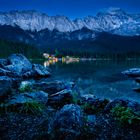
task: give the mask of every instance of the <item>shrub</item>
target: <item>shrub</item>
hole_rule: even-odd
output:
[[[78,104],[79,98],[79,96],[77,92],[74,92],[72,93],[73,97],[72,101],[74,104]]]
[[[3,114],[10,112],[14,112],[26,114],[37,115],[43,114],[42,113],[45,107],[45,105],[35,101],[30,101],[32,102],[28,102],[18,105],[14,105],[4,104],[0,104],[0,114],[1,114],[5,113]]]
[[[140,117],[133,112],[132,109],[128,108],[129,107],[125,107],[119,105],[115,106],[114,108],[112,108],[111,112],[113,116],[114,116],[116,120],[120,122],[120,124],[133,124],[137,122],[140,122]]]
[[[19,90],[21,93],[28,92],[32,92],[33,91],[32,86],[30,82],[23,81],[19,88]]]
[[[31,101],[33,102],[27,102],[22,105],[19,110],[21,110],[18,112],[22,113],[29,114],[37,115],[42,113],[45,106],[42,104],[35,101]]]

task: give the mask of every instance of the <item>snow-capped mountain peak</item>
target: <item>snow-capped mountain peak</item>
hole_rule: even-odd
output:
[[[110,8],[108,9],[104,9],[99,12],[95,17],[93,16],[88,16],[84,18],[80,19],[78,18],[74,20],[69,19],[68,17],[62,16],[56,15],[58,16],[48,16],[47,14],[35,11],[36,10],[22,11],[21,11],[0,12],[0,25],[5,25],[18,26],[22,29],[24,30],[39,31],[46,29],[50,30],[51,31],[55,29],[61,32],[71,32],[82,29],[82,28],[86,28],[96,32],[103,32],[103,31],[121,34],[121,27],[123,32],[130,29],[130,25],[136,25],[132,28],[134,26],[131,26],[131,30],[134,36],[135,31],[137,36],[139,33],[140,35],[139,30],[140,18],[140,14],[127,14],[126,12],[119,8]]]

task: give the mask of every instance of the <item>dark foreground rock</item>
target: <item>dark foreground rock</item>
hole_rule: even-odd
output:
[[[10,77],[3,76],[1,77],[0,78],[0,100],[4,99],[5,98],[9,95],[10,95],[12,88],[12,79],[8,78]]]
[[[124,99],[116,99],[106,105],[105,109],[100,113],[94,116],[92,114],[92,120],[86,119],[85,124],[84,130],[82,134],[82,138],[80,139],[96,140],[101,139],[105,140],[112,139],[116,140],[120,139],[127,140],[134,140],[132,139],[138,140],[140,137],[139,131],[140,127],[140,117],[139,110],[140,104],[134,101],[132,101]]]
[[[74,139],[73,140],[79,137],[80,136],[83,124],[83,116],[81,108],[77,105],[71,104],[67,105],[65,105],[61,110],[56,113],[56,115],[52,121],[52,127],[51,125],[52,132],[54,135],[54,139],[63,140],[70,140]]]
[[[54,94],[61,91],[65,89],[71,89],[73,87],[73,83],[66,82],[62,81],[54,80],[56,81],[51,81],[41,82],[37,82],[33,84],[33,86],[34,90],[37,86],[37,88],[42,90],[50,94]]]
[[[54,107],[61,107],[66,104],[72,103],[73,99],[72,91],[70,90],[64,89],[66,90],[63,90],[57,93],[53,94],[52,93],[49,97],[48,104]]]
[[[109,100],[108,99],[104,99],[98,98],[92,95],[88,94],[89,95],[82,95],[79,100],[78,103],[83,109],[85,113],[90,114],[95,114],[100,112],[104,110],[105,106],[109,103]]]
[[[10,100],[9,103],[10,104],[14,106],[17,106],[21,104],[32,102],[39,102],[45,104],[47,104],[48,100],[48,94],[42,91],[38,91],[36,92],[24,93],[13,96]]]

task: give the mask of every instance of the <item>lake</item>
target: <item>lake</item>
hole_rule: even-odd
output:
[[[76,84],[81,90],[83,94],[92,94],[98,97],[103,97],[111,99],[118,98],[126,98],[138,101],[140,102],[140,94],[132,90],[136,88],[140,87],[140,85],[135,82],[134,80],[127,77],[121,74],[121,72],[127,69],[135,67],[140,67],[140,60],[134,60],[120,61],[102,60],[98,60],[96,61],[83,61],[72,63],[64,63],[60,62],[54,63],[49,63],[48,61],[44,62],[41,61],[40,63],[46,66],[48,66],[52,69],[53,77],[58,80],[70,81],[74,81]]]

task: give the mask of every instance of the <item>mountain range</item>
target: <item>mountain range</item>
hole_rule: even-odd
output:
[[[4,12],[0,12],[0,39],[3,39],[15,41],[21,41],[27,43],[34,44],[41,48],[46,48],[49,46],[56,46],[63,43],[67,46],[72,42],[79,42],[75,44],[82,46],[82,45],[89,46],[81,41],[87,42],[90,41],[95,42],[97,40],[104,38],[104,36],[113,36],[113,38],[119,38],[125,38],[124,40],[129,42],[130,38],[137,38],[138,45],[140,43],[139,39],[140,33],[140,14],[130,14],[119,8],[109,8],[98,12],[96,16],[88,16],[84,18],[83,19],[79,18],[72,20],[65,16],[59,16],[61,15],[53,16],[48,16],[47,14],[39,12],[33,10],[27,11],[16,11]],[[94,46],[94,43],[93,44],[90,46]]]

